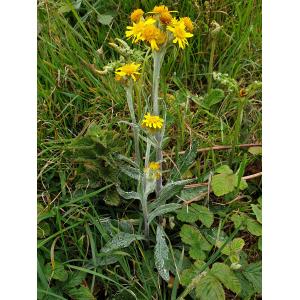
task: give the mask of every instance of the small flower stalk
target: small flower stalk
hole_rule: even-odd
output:
[[[146,13],[142,9],[138,8],[133,11],[130,16],[131,24],[127,26],[124,36],[134,44],[139,44],[141,48],[145,48],[148,52],[152,51],[153,67],[152,74],[151,105],[144,109],[144,113],[142,119],[138,120],[135,112],[134,87],[142,78],[143,62],[145,58],[145,52],[140,50],[131,49],[125,41],[117,38],[118,45],[114,43],[109,43],[113,48],[120,53],[121,57],[115,68],[115,80],[123,86],[126,92],[126,97],[131,119],[134,140],[135,158],[135,165],[137,169],[134,174],[126,173],[137,180],[137,192],[127,192],[123,191],[118,187],[119,193],[128,198],[128,194],[133,193],[135,199],[139,199],[141,203],[144,220],[144,232],[146,240],[149,240],[149,195],[155,191],[156,199],[153,201],[159,201],[160,194],[163,188],[163,175],[162,164],[163,160],[162,147],[166,125],[165,112],[162,113],[162,107],[159,96],[159,89],[161,69],[165,55],[169,47],[178,46],[180,50],[188,46],[189,40],[193,35],[194,25],[189,17],[178,17],[178,12],[169,10],[165,5],[154,6],[153,10]],[[146,145],[143,164],[140,150],[144,141]]]

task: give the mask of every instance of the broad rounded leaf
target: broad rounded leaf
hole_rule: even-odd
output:
[[[245,241],[241,238],[234,238],[232,241],[227,244],[226,245],[221,252],[224,254],[229,256],[230,255],[238,254],[243,248],[245,244]],[[220,246],[221,247],[223,243],[221,243]]]
[[[247,230],[253,235],[257,236],[261,236],[262,234],[262,225],[260,224],[256,221],[250,218],[247,218],[246,222],[247,224]]]
[[[221,281],[225,287],[235,293],[240,293],[241,289],[241,285],[238,278],[236,277],[230,267],[223,263],[215,263],[212,268],[210,272],[211,273]]]
[[[227,174],[221,173],[223,174],[214,175],[212,178],[211,186],[213,191],[216,196],[222,196],[231,192],[234,190],[236,182],[236,177],[238,177],[234,174]]]
[[[208,274],[204,277],[202,277],[196,287],[196,297],[202,300],[225,300],[225,295],[224,290],[221,284],[215,277]]]
[[[52,265],[50,262],[45,266],[45,273],[47,278],[49,279],[51,278],[56,279],[63,282],[67,280],[68,276],[68,274],[66,270],[64,268],[63,264],[62,264],[59,262],[55,261],[54,268],[53,270]]]
[[[99,14],[97,18],[98,22],[99,22],[104,25],[109,25],[113,19],[113,16],[109,15],[101,14]]]
[[[262,212],[260,208],[259,209],[258,205],[251,204],[251,207],[255,215],[258,222],[262,224]]]

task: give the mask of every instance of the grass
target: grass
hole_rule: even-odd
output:
[[[39,299],[92,299],[91,293],[98,299],[175,299],[184,291],[175,268],[182,266],[182,271],[187,265],[185,259],[179,259],[183,244],[179,237],[180,223],[175,219],[176,226],[167,230],[170,246],[176,257],[173,262],[175,284],[162,282],[154,267],[153,252],[155,237],[155,227],[151,228],[151,241],[149,249],[143,241],[136,241],[125,249],[120,249],[112,255],[101,254],[100,249],[110,240],[111,236],[120,230],[141,233],[143,226],[142,216],[137,202],[127,200],[116,206],[108,206],[104,200],[114,189],[112,183],[103,179],[78,182],[80,171],[77,164],[70,160],[68,154],[74,138],[83,137],[91,123],[98,124],[103,130],[114,131],[120,135],[116,147],[118,152],[128,155],[133,153],[132,135],[125,124],[119,124],[120,119],[129,121],[129,112],[124,91],[112,75],[100,76],[92,70],[91,65],[100,70],[109,62],[118,59],[118,55],[107,45],[117,37],[123,38],[130,12],[140,6],[146,11],[151,10],[160,1],[100,1],[82,0],[80,9],[68,9],[69,0],[63,1],[44,0],[38,2],[38,205],[39,212],[38,273]],[[174,47],[168,54],[162,67],[161,82],[161,96],[167,105],[168,137],[164,150],[173,154],[176,162],[180,156],[179,152],[189,148],[192,140],[197,141],[199,149],[219,145],[232,145],[232,149],[221,151],[210,150],[199,153],[185,176],[196,176],[198,183],[206,182],[217,167],[228,163],[233,171],[243,168],[246,172],[239,172],[239,177],[258,173],[261,169],[260,156],[251,155],[246,149],[236,146],[240,144],[261,142],[261,95],[259,91],[242,102],[225,88],[212,78],[212,71],[225,73],[236,80],[240,89],[248,86],[255,81],[261,81],[261,1],[250,0],[199,1],[164,1],[164,4],[195,21],[196,29],[189,45],[183,52]],[[261,193],[261,181],[257,178],[248,182],[249,186],[246,192],[235,191],[234,195],[218,198],[211,194],[207,200],[216,216],[213,226],[227,233],[234,232],[228,216],[237,211],[252,215],[250,204],[255,204]],[[261,254],[257,247],[257,237],[241,230],[238,235],[246,241],[244,251],[249,263],[260,260]],[[151,92],[151,79],[145,72],[143,85],[134,86],[139,120],[145,111],[141,103]],[[210,109],[205,109],[198,103],[211,87],[225,90],[225,99]],[[60,261],[64,267],[51,276],[48,265]],[[74,286],[65,291],[70,279],[83,273],[84,277]],[[114,16],[111,25],[103,25],[98,20],[105,14]],[[214,19],[222,28],[214,37],[210,25]],[[207,261],[210,265],[220,258],[220,251],[211,253]],[[130,188],[134,182],[123,178],[122,184]],[[151,68],[150,56],[144,63],[145,71]],[[168,159],[165,164],[166,170],[173,165]],[[63,282],[64,271],[68,273],[68,280]],[[227,299],[232,299],[230,291],[226,290]]]

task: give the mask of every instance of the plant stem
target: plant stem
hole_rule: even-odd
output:
[[[159,87],[160,72],[162,63],[166,52],[166,48],[165,47],[158,51],[159,52],[155,51],[153,53],[153,78],[152,91],[153,109],[153,113],[158,116],[160,112],[159,109],[158,97]],[[156,152],[156,161],[160,161],[160,173],[162,170],[161,162],[163,157],[162,152],[162,146],[161,148],[163,138],[160,132],[156,134],[157,145]],[[156,188],[156,197],[158,197],[162,188],[162,179],[161,177],[157,179]]]
[[[212,82],[212,76],[214,64],[214,56],[216,44],[216,37],[213,37],[212,40],[210,56],[208,71],[208,84],[207,91],[209,92],[211,88]]]
[[[136,161],[139,166],[140,166],[141,159],[140,158],[139,139],[139,132],[137,123],[134,111],[133,98],[133,86],[132,82],[131,82],[128,87],[125,88],[126,92],[127,103],[129,108],[130,113],[133,125],[133,130],[134,142]]]

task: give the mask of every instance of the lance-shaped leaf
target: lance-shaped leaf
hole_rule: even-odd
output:
[[[190,183],[195,180],[193,179],[190,179],[186,180],[182,180],[174,182],[167,183],[162,189],[159,196],[154,202],[149,205],[149,211],[155,209],[161,205],[165,204],[167,200],[168,200],[179,193],[186,184]]]
[[[101,250],[101,252],[108,253],[108,252],[122,248],[128,247],[132,242],[136,240],[140,240],[144,238],[143,236],[133,234],[122,232],[121,232],[117,234],[108,242],[106,244]]]
[[[139,169],[135,168],[131,166],[125,165],[120,165],[119,167],[121,172],[122,172],[128,176],[134,179],[139,180],[141,178],[142,174]]]
[[[117,185],[116,188],[121,197],[123,197],[125,199],[136,199],[141,200],[141,196],[136,192],[130,191],[132,192],[126,192]]]
[[[171,212],[172,212],[180,208],[182,206],[179,204],[174,203],[170,203],[168,204],[162,205],[158,207],[151,212],[148,217],[148,223],[150,224],[155,217]]]
[[[169,250],[167,244],[165,240],[165,235],[164,231],[160,225],[157,226],[156,237],[156,242],[154,255],[155,257],[155,265],[160,275],[164,280],[168,282],[170,278],[169,273],[169,271],[166,265],[168,258],[168,254]]]

